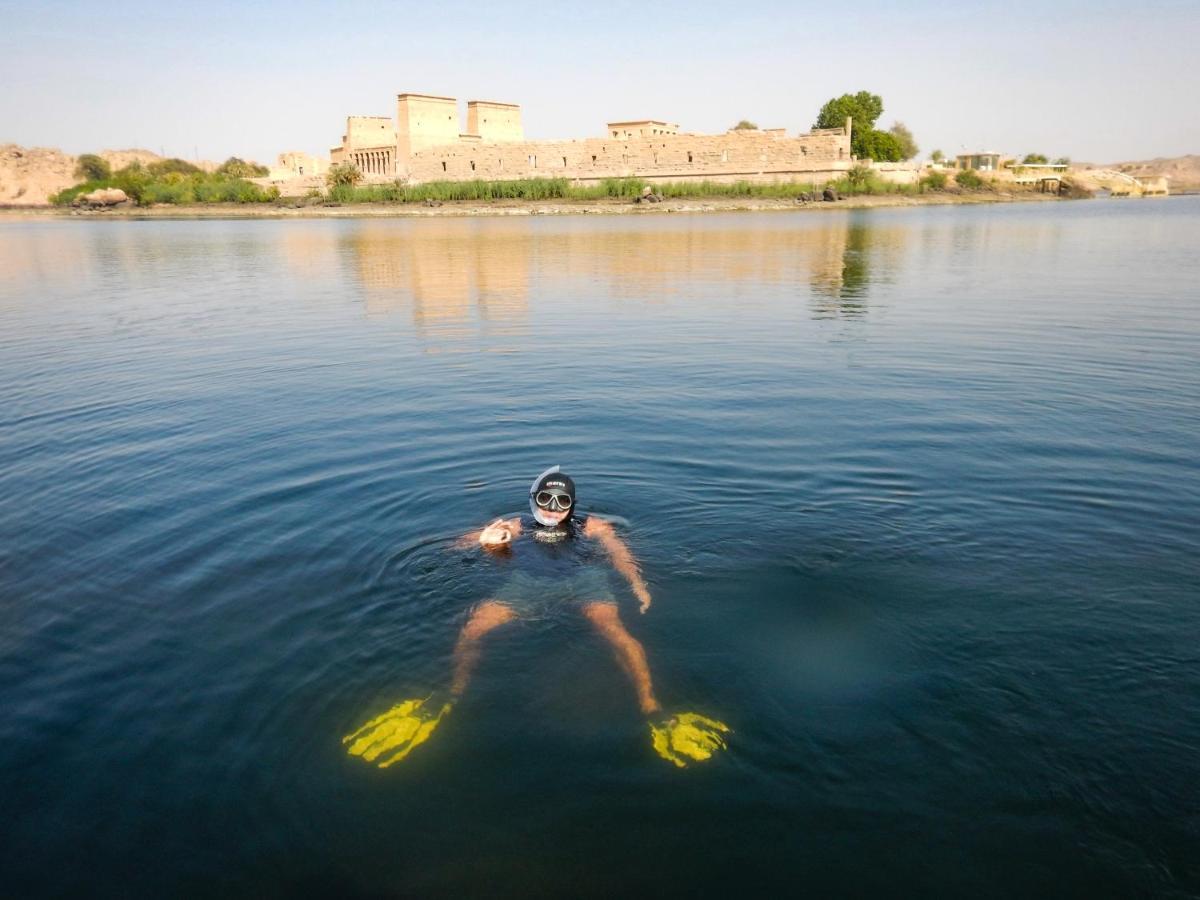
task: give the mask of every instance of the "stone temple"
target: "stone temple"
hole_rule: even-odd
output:
[[[350,163],[358,167],[367,182],[401,181],[416,183],[443,180],[505,180],[560,177],[583,183],[616,177],[637,177],[648,180],[779,181],[820,182],[843,175],[854,163],[850,151],[850,120],[844,126],[789,135],[784,128],[731,130],[717,135],[682,132],[676,124],[650,119],[606,123],[601,137],[529,141],[524,136],[520,105],[478,100],[468,100],[466,128],[462,129],[457,98],[410,93],[398,94],[396,116],[349,116],[341,143],[330,152],[331,163]]]

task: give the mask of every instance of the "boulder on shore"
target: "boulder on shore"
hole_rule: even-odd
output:
[[[129,202],[129,198],[123,190],[116,188],[100,188],[89,193],[80,195],[75,200],[76,206],[85,204],[94,207],[107,207]]]

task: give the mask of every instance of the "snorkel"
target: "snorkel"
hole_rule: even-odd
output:
[[[566,526],[573,516],[575,505],[575,486],[573,480],[556,465],[546,470],[535,479],[530,489],[530,506],[533,517],[540,525],[548,527]],[[564,511],[565,515],[560,520],[547,515],[549,511]],[[539,506],[539,495],[549,500],[550,506]],[[559,502],[558,497],[564,497],[564,502]]]

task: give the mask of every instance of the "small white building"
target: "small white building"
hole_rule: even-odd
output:
[[[956,155],[956,168],[963,170],[974,170],[980,172],[992,172],[1000,170],[1002,154],[994,152],[977,152],[979,153],[962,154]]]

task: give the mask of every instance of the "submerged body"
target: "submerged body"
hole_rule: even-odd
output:
[[[608,571],[609,565],[627,580],[643,614],[651,606],[651,596],[634,557],[609,522],[595,516],[575,521],[575,482],[554,467],[541,474],[530,489],[531,516],[496,520],[479,531],[467,535],[459,545],[478,546],[512,569],[497,589],[473,609],[455,645],[453,672],[448,692],[405,701],[343,738],[349,752],[384,768],[403,759],[417,746],[425,741],[464,693],[481,656],[483,639],[492,631],[518,619],[538,619],[568,611],[584,616],[613,650],[616,660],[635,690],[639,709],[649,720],[652,747],[661,756],[681,768],[691,761],[704,760],[726,745],[721,735],[730,729],[722,723],[691,712],[667,717],[655,695],[645,649],[623,624]]]

